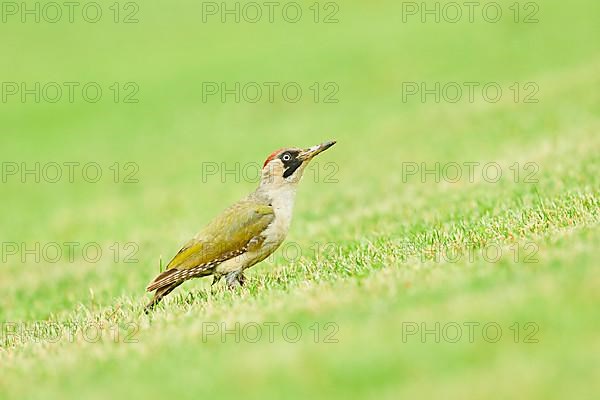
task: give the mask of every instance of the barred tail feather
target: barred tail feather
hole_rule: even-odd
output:
[[[186,280],[195,277],[206,276],[212,274],[213,269],[204,265],[190,269],[182,270],[173,269],[167,270],[158,275],[147,287],[147,292],[156,291],[151,301],[145,306],[144,311],[147,314],[166,296]]]
[[[168,278],[173,276],[176,275],[179,270],[175,269],[169,269],[164,271],[157,276],[155,278],[152,282],[150,282],[146,289],[149,292],[151,292],[165,286],[165,282]]]
[[[161,301],[163,297],[167,296],[170,293],[184,281],[179,282],[170,284],[170,285],[159,288],[155,293],[151,301],[145,306],[144,311],[147,314]]]
[[[226,255],[220,258],[193,268],[183,269],[172,268],[162,272],[147,286],[146,290],[149,292],[156,291],[152,300],[145,308],[145,312],[147,313],[167,295],[186,280],[193,278],[207,276],[213,274],[215,266],[226,260],[239,255],[247,250],[244,248]]]
[[[148,286],[146,290],[150,292],[170,285],[174,283],[181,283],[186,280],[193,278],[206,276],[213,274],[213,267],[218,263],[214,262],[208,264],[202,265],[189,269],[185,269],[181,270],[177,269],[169,269],[158,275]]]

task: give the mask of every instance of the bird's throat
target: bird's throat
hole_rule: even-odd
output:
[[[295,199],[297,186],[293,184],[289,184],[285,185],[261,185],[254,194],[263,201],[273,207],[277,224],[282,228],[287,230],[291,222]]]

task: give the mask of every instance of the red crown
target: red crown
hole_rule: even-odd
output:
[[[283,149],[282,147],[281,149],[279,149],[270,154],[263,164],[263,168],[279,154]]]

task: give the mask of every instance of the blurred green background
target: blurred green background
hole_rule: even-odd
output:
[[[303,13],[298,23],[288,22],[280,12],[288,2],[277,3],[272,23],[262,2],[263,19],[255,23],[244,21],[246,2],[239,2],[241,17],[205,14],[212,7],[234,9],[236,2],[101,2],[99,23],[86,22],[81,12],[87,2],[80,3],[69,22],[67,8],[57,23],[47,1],[1,2],[0,43],[0,160],[2,164],[0,235],[3,248],[0,276],[0,322],[31,326],[35,323],[101,323],[134,328],[136,342],[48,340],[31,330],[12,343],[4,328],[0,337],[0,398],[4,398],[213,397],[281,398],[330,397],[398,398],[404,396],[463,398],[592,398],[599,388],[598,290],[600,103],[600,5],[594,0],[521,2],[497,1],[503,13],[496,24],[484,19],[482,1],[469,21],[465,6],[459,23],[448,22],[447,2],[438,2],[440,22],[422,9],[435,10],[436,2],[375,1],[297,2]],[[241,174],[205,176],[206,163],[224,163],[229,168],[261,162],[273,149],[289,146],[305,147],[331,139],[338,140],[301,185],[289,241],[298,244],[302,252],[291,260],[282,253],[251,270],[249,287],[231,293],[221,289],[211,294],[205,281],[186,282],[152,317],[142,314],[145,285],[191,235],[222,209],[256,187]],[[483,180],[452,182],[402,176],[406,163],[497,162],[505,174],[496,184]],[[406,83],[494,82],[504,90],[500,101],[491,103],[480,96],[455,102],[402,96]],[[298,102],[287,102],[276,88],[275,101],[221,101],[217,95],[203,99],[206,82],[224,82],[229,88],[251,82],[297,83],[304,91]],[[298,343],[263,337],[256,343],[218,334],[205,338],[207,323],[298,323],[304,333]],[[503,332],[495,344],[477,334],[471,343],[465,333],[457,343],[417,334],[405,339],[407,326],[496,322]],[[11,166],[34,168],[35,163],[98,163],[103,175],[96,184],[85,181],[78,166],[73,183],[64,177],[56,183],[9,173]],[[98,243],[104,251],[98,261],[88,262],[78,250],[54,262],[25,255],[23,249],[64,242]],[[36,84],[78,82],[72,103],[65,94],[56,102],[10,93],[16,83],[34,89]],[[312,327],[333,323],[337,344],[314,339]],[[103,89],[99,102],[85,101],[79,88],[92,81]],[[443,247],[464,256],[457,262],[431,260],[431,254]],[[481,257],[481,249],[492,244],[504,250],[496,263]],[[515,247],[525,253],[529,244],[535,246],[534,263],[515,256]],[[537,343],[524,341],[526,323],[535,323]],[[523,102],[527,83],[536,85],[535,103]],[[535,182],[524,180],[526,162],[536,166]],[[323,102],[333,86],[337,102]],[[125,96],[134,90],[136,103],[125,103]],[[23,10],[40,10],[40,22]],[[513,164],[519,163],[520,179],[513,179]],[[126,262],[131,243],[136,262]],[[116,242],[120,252],[116,259],[110,249]],[[123,182],[131,171],[136,182]],[[517,102],[511,88],[521,88]]]

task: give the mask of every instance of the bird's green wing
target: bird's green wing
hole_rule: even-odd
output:
[[[167,269],[187,269],[222,259],[230,254],[237,255],[246,247],[251,240],[259,236],[274,219],[274,214],[271,206],[248,201],[242,201],[233,205],[216,218],[183,247],[167,266]]]
[[[262,233],[274,219],[274,213],[271,206],[245,200],[237,203],[227,209],[210,223],[181,249],[169,263],[166,270],[157,276],[147,287],[147,291],[153,291],[195,276],[200,276],[210,268],[222,262],[240,255],[247,251],[252,244],[260,241]]]

